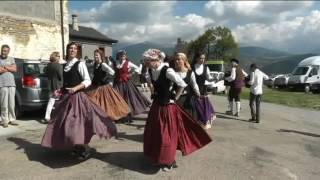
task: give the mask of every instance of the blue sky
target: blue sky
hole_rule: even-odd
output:
[[[218,26],[225,26],[230,28],[235,38],[240,45],[245,46],[258,46],[292,52],[309,52],[320,48],[320,42],[313,40],[320,35],[320,3],[316,1],[275,1],[271,2],[257,1],[151,1],[69,1],[70,5],[70,13],[75,13],[79,15],[80,24],[84,26],[89,26],[97,29],[101,32],[112,38],[118,39],[122,43],[132,44],[145,41],[158,42],[166,44],[173,44],[178,37],[188,41],[196,38],[209,27]]]

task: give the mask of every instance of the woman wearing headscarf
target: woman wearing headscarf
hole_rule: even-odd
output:
[[[144,154],[152,163],[161,167],[163,171],[169,171],[177,167],[175,158],[176,154],[176,150],[182,151],[182,155],[186,156],[210,143],[211,139],[204,129],[200,125],[198,121],[194,120],[190,114],[186,112],[179,106],[175,102],[180,96],[183,90],[187,85],[174,70],[163,63],[160,57],[161,50],[156,49],[150,49],[144,52],[143,56],[151,70],[150,73],[151,79],[153,86],[153,102],[150,109],[146,123],[144,133]],[[174,82],[177,86],[176,93],[174,97],[171,94],[170,88]]]

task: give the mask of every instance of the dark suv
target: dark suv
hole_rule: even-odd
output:
[[[46,107],[49,98],[48,83],[48,79],[46,75],[45,71],[48,61],[33,60],[21,59],[16,58],[15,60],[17,68],[17,72],[14,74],[16,85],[16,116],[19,117],[21,116],[23,112],[28,111],[42,109]]]

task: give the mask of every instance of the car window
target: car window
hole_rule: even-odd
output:
[[[219,71],[217,72],[223,71],[223,65],[221,64],[207,64],[208,68],[209,66],[210,71]]]
[[[309,69],[309,67],[298,67],[298,69],[297,67],[293,73],[293,75],[305,75]]]
[[[32,63],[25,63],[23,66],[23,70],[25,75],[29,75],[42,76],[46,76],[46,64]]]
[[[311,76],[318,75],[318,69],[319,68],[315,67],[311,70],[310,75]]]

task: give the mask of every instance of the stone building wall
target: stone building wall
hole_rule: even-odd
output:
[[[19,58],[34,59],[49,59],[50,53],[54,51],[59,51],[62,55],[62,43],[61,24],[60,5],[60,1],[0,1],[0,45],[7,44],[11,47],[11,56]],[[68,2],[63,0],[64,18],[64,38],[65,46],[69,42],[68,9]]]

